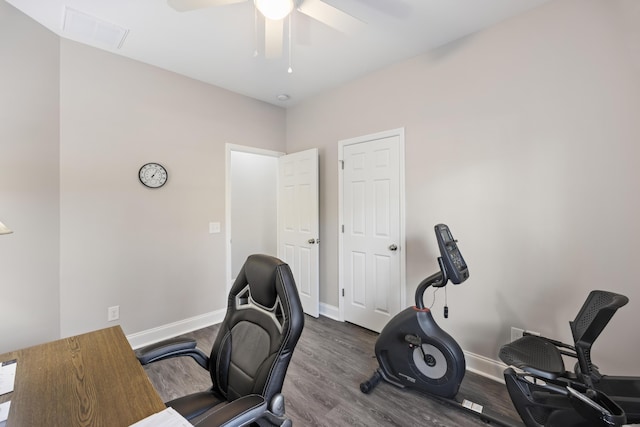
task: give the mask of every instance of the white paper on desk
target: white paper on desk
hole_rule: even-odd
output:
[[[4,403],[0,404],[0,425],[4,425],[2,424],[7,420],[10,408],[10,406],[11,402],[9,401]]]
[[[192,427],[193,425],[172,408],[169,407],[162,411],[154,414],[130,426],[131,427]]]
[[[0,367],[0,395],[2,395],[13,391],[14,389],[15,376],[16,372],[17,362],[16,360],[10,360],[12,361],[3,362]]]

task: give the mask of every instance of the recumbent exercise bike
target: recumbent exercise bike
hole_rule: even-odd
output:
[[[602,375],[591,360],[591,347],[617,310],[628,303],[628,297],[611,292],[595,290],[590,293],[576,317],[570,324],[574,345],[570,345],[549,338],[532,335],[527,335],[501,348],[499,358],[509,366],[504,372],[505,382],[514,405],[520,416],[528,427],[590,425],[604,425],[609,426],[640,423],[640,377]],[[570,391],[568,406],[566,399],[559,398],[557,393],[549,392],[545,384],[563,387]],[[577,359],[573,372],[566,371],[562,355]],[[584,395],[592,398],[596,404],[581,405],[580,400],[583,395],[575,395],[573,390],[584,390]],[[587,424],[575,416],[576,411],[586,420],[598,419]]]
[[[510,366],[504,372],[507,388],[515,407],[525,424],[530,427],[622,426],[626,421],[639,423],[640,379],[633,377],[608,377],[600,375],[590,360],[589,353],[592,344],[613,314],[610,306],[602,307],[602,314],[593,315],[593,306],[589,299],[572,325],[579,333],[574,332],[575,347],[537,336],[526,336],[502,347],[500,354],[501,359]],[[468,268],[448,227],[442,223],[434,227],[441,255],[438,259],[440,271],[423,280],[417,287],[415,295],[416,306],[407,308],[390,320],[376,340],[375,353],[379,367],[370,379],[360,384],[362,393],[370,393],[382,379],[400,388],[411,388],[479,417],[485,422],[508,426],[518,426],[522,424],[496,413],[485,407],[458,396],[458,391],[465,374],[466,365],[463,351],[454,339],[439,327],[433,318],[429,309],[424,307],[423,294],[430,287],[444,287],[450,279],[455,285],[464,282],[469,276]],[[566,372],[560,354],[574,354],[579,358],[575,374]],[[626,297],[619,296],[616,303],[625,302]]]

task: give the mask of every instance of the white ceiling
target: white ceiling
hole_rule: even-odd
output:
[[[10,4],[59,35],[233,91],[283,107],[290,106],[308,97],[388,65],[417,55],[482,29],[544,3],[550,0],[323,0],[366,23],[348,36],[295,10],[292,16],[292,74],[288,73],[288,52],[285,29],[284,54],[280,59],[265,59],[263,55],[253,56],[255,49],[262,50],[263,34],[260,21],[256,37],[253,0],[240,3],[206,8],[179,13],[162,0],[7,0]],[[113,48],[72,37],[61,30],[66,6],[88,15],[129,30],[121,48]],[[275,98],[280,94],[289,94],[290,100],[283,102]]]

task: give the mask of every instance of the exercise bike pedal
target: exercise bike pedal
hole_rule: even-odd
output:
[[[409,334],[405,335],[404,340],[410,344],[415,347],[419,347],[422,345],[422,341],[421,337],[418,336],[413,334]]]
[[[382,376],[378,370],[376,370],[370,379],[361,383],[360,388],[361,392],[367,394],[371,392],[380,382],[382,380]]]

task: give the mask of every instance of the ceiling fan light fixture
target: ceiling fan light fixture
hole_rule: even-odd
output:
[[[275,20],[280,20],[284,18],[290,14],[294,6],[293,0],[254,0],[255,5],[258,10],[268,19]]]
[[[1,222],[0,223],[0,235],[3,234],[10,234],[14,232],[7,227]]]

